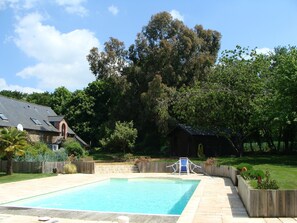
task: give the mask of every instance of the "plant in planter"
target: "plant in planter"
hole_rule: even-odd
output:
[[[266,171],[265,175],[265,179],[263,180],[260,178],[258,179],[257,184],[257,189],[272,189],[276,190],[280,188],[279,187],[276,181],[270,178],[270,172],[268,171]]]
[[[245,171],[252,170],[253,168],[254,167],[250,164],[246,163],[240,163],[240,164],[236,166],[237,170],[242,171],[240,172]]]
[[[257,180],[260,179],[258,178],[263,179],[265,175],[263,171],[262,170],[258,170],[250,169],[251,170],[241,171],[240,174],[245,180]]]
[[[211,157],[207,158],[207,160],[205,161],[205,165],[209,165],[210,166],[215,164],[216,162],[215,158]]]

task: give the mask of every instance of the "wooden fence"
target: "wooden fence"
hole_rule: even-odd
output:
[[[53,173],[53,169],[56,168],[58,173],[63,173],[63,168],[65,164],[70,162],[13,162],[13,172],[18,173]],[[95,172],[95,164],[94,162],[90,162],[74,161],[75,162],[71,162],[76,165],[78,174],[79,173],[94,174]],[[0,160],[0,172],[5,172],[6,170],[7,161]]]
[[[204,172],[209,175],[214,176],[227,177],[231,179],[234,185],[237,185],[237,176],[238,172],[235,167],[223,166],[208,165],[202,164],[202,171],[200,172]],[[170,173],[172,172],[172,168],[165,167],[172,164],[172,162],[167,162],[153,161],[151,162],[140,162],[137,164],[138,168],[141,173]]]
[[[165,167],[172,164],[172,162],[168,162],[150,161],[143,161],[145,162],[141,162],[137,163],[138,168],[140,173],[170,173],[172,172],[172,168]]]
[[[238,191],[241,198],[243,202],[250,217],[297,217],[297,190],[265,190],[255,189],[251,188],[245,180],[240,176],[238,176]]]

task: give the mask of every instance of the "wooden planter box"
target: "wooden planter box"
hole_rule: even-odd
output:
[[[235,168],[234,167],[221,165],[222,166],[211,165],[203,164],[202,166],[204,170],[208,175],[213,176],[225,177],[230,178],[235,186],[237,186],[237,176],[239,173],[239,171]]]
[[[254,189],[240,176],[238,176],[238,191],[241,198],[250,217],[297,217],[297,190],[268,190]]]

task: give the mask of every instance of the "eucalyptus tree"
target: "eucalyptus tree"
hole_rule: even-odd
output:
[[[133,65],[141,68],[146,78],[146,83],[150,82],[157,74],[162,76],[163,83],[170,87],[179,87],[192,84],[196,80],[200,80],[205,79],[209,68],[215,63],[220,45],[220,40],[221,36],[219,32],[211,30],[205,30],[201,25],[197,25],[192,29],[188,28],[182,21],[175,19],[167,12],[162,12],[152,16],[147,26],[144,26],[141,32],[137,34],[137,37],[134,44],[129,47],[129,58],[133,61]]]
[[[112,37],[106,44],[103,51],[99,52],[98,48],[91,49],[87,59],[90,65],[90,69],[97,79],[103,80],[112,83],[116,83],[113,88],[122,93],[120,99],[113,103],[114,108],[111,113],[116,114],[111,116],[115,120],[134,121],[135,126],[139,131],[139,135],[138,140],[144,142],[143,144],[152,143],[151,136],[158,141],[168,133],[168,123],[170,119],[169,103],[172,98],[173,92],[184,86],[192,85],[198,80],[205,80],[211,68],[214,64],[217,58],[217,54],[220,47],[220,40],[221,36],[219,32],[212,30],[206,30],[200,25],[196,25],[193,29],[187,27],[183,22],[173,18],[168,12],[162,12],[152,16],[149,22],[137,35],[134,43],[126,49],[124,43]],[[120,90],[124,85],[126,90]],[[155,148],[160,145],[154,145]]]

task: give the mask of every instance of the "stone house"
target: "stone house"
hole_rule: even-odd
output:
[[[58,149],[59,145],[65,139],[69,138],[73,138],[79,142],[82,146],[86,147],[89,145],[81,139],[68,125],[64,118],[64,116],[58,115],[49,107],[35,104],[6,97],[0,95],[0,127],[16,127],[20,129],[26,130],[28,132],[29,138],[32,142],[36,142],[41,141],[49,145],[54,150]]]

